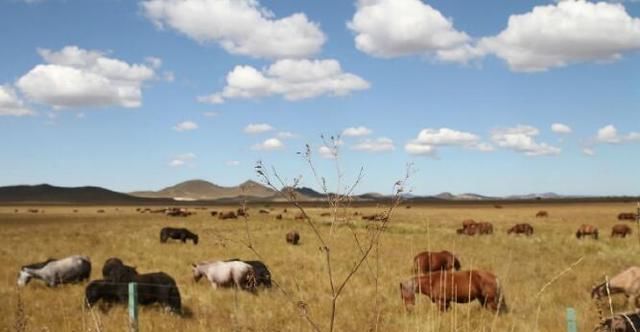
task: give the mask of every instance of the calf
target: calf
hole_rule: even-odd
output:
[[[286,234],[286,242],[293,245],[297,245],[299,243],[300,237],[299,233],[296,231],[292,231]]]

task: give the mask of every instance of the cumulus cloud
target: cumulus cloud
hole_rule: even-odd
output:
[[[481,138],[477,135],[467,132],[458,131],[453,129],[445,128],[433,129],[427,128],[420,131],[417,137],[405,145],[405,149],[409,154],[418,155],[433,155],[437,152],[437,148],[441,146],[459,146],[486,152],[493,151],[494,149],[492,145],[487,143],[481,142]]]
[[[343,136],[349,137],[353,137],[366,136],[372,133],[372,130],[363,126],[358,126],[360,127],[350,127],[343,130],[342,135]]]
[[[244,133],[249,134],[258,134],[263,133],[274,130],[274,128],[270,125],[266,123],[255,123],[257,124],[250,123],[243,129]]]
[[[35,112],[25,106],[24,102],[18,97],[14,89],[9,86],[4,86],[0,85],[0,116],[18,116],[16,117],[31,115],[35,114]]]
[[[395,149],[393,142],[390,138],[384,137],[373,139],[366,139],[352,146],[353,150],[369,152],[380,152],[391,151]]]
[[[184,121],[177,124],[172,129],[179,132],[190,131],[197,129],[198,127],[197,123],[196,123],[192,121]]]
[[[226,85],[221,92],[199,98],[199,101],[217,104],[222,103],[227,99],[248,99],[280,95],[291,101],[316,97],[324,95],[337,96],[347,95],[353,91],[368,89],[370,85],[367,81],[354,74],[343,72],[339,62],[333,59],[321,60],[300,60],[286,59],[275,62],[267,68],[259,70],[251,66],[236,66],[226,77]]]
[[[295,138],[297,135],[291,132],[286,131],[282,131],[277,133],[277,137],[281,139],[288,139]]]
[[[625,135],[619,134],[617,128],[610,124],[599,129],[596,136],[596,142],[600,143],[615,144],[623,143],[627,142],[640,141],[640,132],[631,132]]]
[[[326,39],[318,24],[310,21],[304,13],[295,13],[282,18],[276,18],[274,13],[264,7],[256,0],[148,0],[140,3],[144,14],[160,28],[169,27],[201,43],[212,42],[217,43],[229,53],[262,58],[304,58],[319,52]]]
[[[524,125],[519,125],[512,128],[497,129],[492,132],[491,137],[492,141],[500,147],[513,150],[524,154],[530,156],[555,155],[559,154],[562,150],[560,148],[543,143],[536,142],[535,137],[539,135],[539,130],[535,127]]]
[[[251,148],[254,150],[258,150],[269,151],[283,149],[284,145],[280,139],[276,138],[269,138],[262,142],[263,143],[256,144]]]
[[[191,165],[194,160],[196,159],[196,155],[193,153],[184,153],[186,154],[179,155],[175,157],[170,161],[168,165],[171,167],[179,167],[184,166]]]
[[[101,51],[82,49],[76,46],[67,46],[59,51],[54,51],[39,48],[38,52],[46,63],[37,65],[17,81],[16,85],[29,100],[58,108],[119,106],[129,108],[139,107],[142,103],[142,86],[144,82],[153,79],[155,75],[153,65],[160,65],[159,59],[154,58],[152,66],[141,64],[130,64],[120,60],[108,57]]]
[[[321,157],[325,159],[335,159],[337,155],[337,152],[335,148],[331,148],[325,145],[323,145],[318,148],[318,152]]]
[[[572,129],[568,126],[564,124],[560,123],[553,123],[551,126],[551,130],[556,133],[561,134],[568,134],[572,132]]]
[[[390,58],[411,55],[421,55],[434,56],[442,61],[465,62],[482,54],[470,44],[471,39],[466,33],[456,30],[451,19],[445,17],[437,10],[419,0],[358,0],[357,10],[352,19],[346,25],[356,34],[355,39],[356,46],[359,50],[375,57]]]
[[[622,4],[602,2],[595,3],[582,0],[566,1],[535,7],[528,13],[510,16],[507,27],[496,36],[480,39],[479,48],[488,53],[492,53],[506,61],[513,71],[541,71],[556,67],[561,67],[574,63],[594,61],[600,62],[617,60],[626,52],[640,49],[640,19],[629,16]]]
[[[583,148],[582,150],[583,154],[589,156],[593,156],[595,155],[595,151],[591,148]]]

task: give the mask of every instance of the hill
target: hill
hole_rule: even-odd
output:
[[[273,190],[257,182],[249,180],[237,186],[227,187],[220,186],[204,180],[190,180],[156,191],[141,191],[129,193],[133,196],[149,198],[166,198],[186,200],[214,200],[241,197],[268,198],[277,194]]]
[[[59,187],[46,184],[38,185],[21,185],[0,187],[0,203],[25,203],[29,202],[40,203],[69,203],[92,204],[96,203],[103,204],[124,204],[149,201],[148,199],[143,199],[101,188],[92,186],[76,187]]]

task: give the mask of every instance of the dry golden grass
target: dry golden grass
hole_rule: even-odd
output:
[[[632,204],[601,204],[547,205],[507,205],[501,210],[489,205],[467,206],[414,206],[410,209],[399,208],[394,214],[388,230],[383,236],[379,253],[379,313],[375,309],[376,293],[374,279],[376,261],[373,255],[355,276],[338,303],[336,330],[343,331],[406,331],[565,331],[565,308],[571,306],[576,307],[579,330],[590,331],[599,319],[590,295],[591,286],[603,279],[604,274],[612,275],[631,265],[638,264],[635,254],[640,247],[635,227],[632,238],[612,240],[608,236],[618,212],[633,210]],[[19,290],[15,289],[19,266],[48,258],[80,254],[90,256],[93,264],[92,279],[100,278],[102,262],[115,255],[142,272],[164,271],[175,277],[190,317],[179,317],[165,313],[158,307],[143,308],[140,313],[140,331],[310,331],[294,302],[301,300],[308,304],[308,313],[324,330],[328,323],[330,298],[323,255],[307,226],[300,221],[274,219],[278,209],[269,215],[258,214],[255,206],[248,221],[255,247],[264,258],[275,280],[292,295],[288,297],[276,289],[262,292],[257,296],[228,289],[215,290],[206,282],[195,283],[191,277],[190,263],[203,260],[235,258],[256,259],[252,252],[238,242],[221,239],[247,239],[243,221],[221,221],[200,210],[197,215],[186,218],[171,218],[161,215],[137,214],[132,207],[107,207],[104,214],[96,214],[97,207],[80,207],[78,213],[72,213],[73,207],[44,207],[45,214],[29,214],[23,206],[16,215],[13,207],[0,207],[0,330],[11,331],[21,324],[29,331],[96,331],[98,325],[103,331],[121,331],[127,328],[127,312],[125,306],[113,307],[107,313],[97,309],[91,312],[83,308],[84,285],[68,285],[52,289],[37,280]],[[477,303],[454,305],[448,313],[441,313],[422,295],[412,314],[405,313],[399,294],[399,282],[410,276],[412,258],[417,252],[428,249],[453,251],[460,258],[464,269],[475,268],[493,271],[500,279],[511,313],[496,317]],[[322,226],[332,249],[336,279],[343,279],[359,254],[348,228],[339,227],[332,237],[328,236],[329,227]],[[159,230],[165,226],[184,226],[200,235],[200,245],[159,242]],[[467,217],[494,223],[495,235],[474,238],[455,235],[455,228]],[[575,240],[574,231],[582,223],[594,224],[600,228],[601,240]],[[506,229],[516,222],[528,222],[535,226],[535,235],[531,238],[507,236]],[[301,246],[290,246],[285,243],[284,234],[295,228],[302,234]],[[539,298],[535,296],[547,283],[581,257],[581,262],[547,286]],[[535,219],[535,213],[542,209],[549,211],[550,218]],[[623,300],[616,298],[616,310],[625,310]],[[319,218],[322,209],[310,209],[311,215]],[[377,212],[372,208],[355,208],[364,213]],[[23,315],[18,311],[18,293],[23,307]],[[363,221],[353,220],[359,226]]]

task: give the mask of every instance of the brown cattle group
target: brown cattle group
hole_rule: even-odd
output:
[[[620,220],[625,220],[636,221],[637,219],[637,215],[634,213],[628,213],[622,212],[624,213],[619,213],[617,217],[619,221]]]
[[[462,228],[457,229],[456,232],[457,234],[470,235],[468,236],[481,235],[486,235],[493,234],[493,225],[488,222],[477,222],[471,219],[467,219],[462,222]]]

